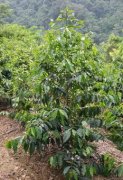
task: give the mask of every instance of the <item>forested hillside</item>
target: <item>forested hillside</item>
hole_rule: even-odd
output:
[[[106,40],[109,35],[109,34],[114,33],[119,35],[123,34],[122,30],[123,24],[123,11],[122,9],[123,5],[123,1],[121,0],[68,0],[18,0],[0,0],[0,2],[4,2],[8,3],[13,10],[13,12],[12,16],[7,19],[10,22],[17,23],[28,26],[28,27],[36,25],[37,26],[44,26],[46,30],[51,19],[55,19],[58,15],[61,9],[63,9],[66,5],[67,4],[70,8],[75,10],[76,15],[79,19],[83,19],[85,21],[85,25],[83,29],[84,32],[88,32],[91,31],[96,41],[97,42],[101,42],[105,40]]]

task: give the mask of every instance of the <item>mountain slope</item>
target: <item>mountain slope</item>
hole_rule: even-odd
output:
[[[8,21],[13,23],[17,23],[28,26],[29,27],[34,25],[39,26],[43,26],[47,29],[48,28],[48,24],[50,21],[50,19],[55,19],[58,15],[61,9],[63,9],[66,5],[75,10],[77,17],[81,19],[85,20],[85,28],[82,30],[85,32],[92,31],[96,41],[99,42],[106,40],[109,35],[109,34],[114,33],[119,35],[123,35],[122,31],[123,25],[123,8],[122,10],[123,5],[123,1],[121,0],[109,0],[20,0],[0,0],[0,3],[4,2],[8,3],[13,10],[13,14],[8,20]]]

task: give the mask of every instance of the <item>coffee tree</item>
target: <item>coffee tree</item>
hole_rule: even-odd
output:
[[[25,104],[25,100],[29,97],[28,84],[28,80],[31,62],[35,60],[36,53],[38,48],[39,48],[37,40],[37,33],[32,30],[30,30],[18,25],[2,25],[2,27],[0,30],[0,82],[0,97],[9,99],[13,102],[13,106],[20,109],[22,105],[24,109]]]
[[[75,19],[73,12],[65,9],[58,18],[56,22],[57,23],[51,22],[52,29],[47,31],[43,36],[39,51],[35,53],[36,60],[30,62],[30,67],[28,70],[28,84],[26,87],[26,92],[29,92],[28,105],[31,101],[31,108],[27,109],[24,109],[24,113],[20,112],[17,115],[23,120],[27,120],[26,131],[23,137],[20,137],[8,142],[7,147],[9,148],[13,148],[15,153],[20,145],[24,148],[25,152],[29,152],[32,156],[33,152],[45,153],[46,149],[55,149],[55,154],[51,156],[49,161],[51,166],[62,169],[66,179],[78,179],[84,176],[92,176],[97,173],[101,173],[100,170],[99,164],[93,155],[94,153],[94,148],[91,142],[103,137],[98,133],[98,129],[103,123],[103,114],[106,107],[111,107],[111,92],[107,91],[109,78],[105,80],[106,70],[100,54],[96,47],[88,35],[84,35],[75,30],[75,27],[80,27],[82,23]],[[103,160],[107,159],[112,162],[112,168],[114,164],[112,160],[106,156]],[[108,166],[109,170],[104,171],[108,174],[112,169]]]
[[[106,61],[105,68],[105,72],[103,71],[105,81],[105,85],[107,94],[110,99],[110,103],[108,107],[104,113],[104,120],[106,128],[110,131],[109,136],[118,146],[119,149],[120,147],[120,150],[123,150],[123,140],[122,142],[123,124],[122,120],[123,114],[122,115],[123,105],[123,74],[122,65],[123,61],[122,56],[123,54],[122,49],[123,45],[123,41],[122,37],[119,37],[112,35],[109,39],[107,43],[105,43],[103,48],[105,51],[105,63]]]

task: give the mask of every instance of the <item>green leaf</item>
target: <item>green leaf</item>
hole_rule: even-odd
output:
[[[6,143],[6,147],[9,149],[13,148],[12,147],[12,145],[11,141],[9,141]]]
[[[15,154],[17,151],[18,145],[18,141],[17,140],[13,140],[12,142],[12,146]]]
[[[78,172],[77,174],[76,170],[72,170],[72,173],[75,180],[78,180]]]
[[[83,127],[87,127],[87,125],[88,125],[86,121],[82,121],[82,125]]]
[[[67,58],[66,60],[66,66],[69,71],[74,71],[73,65]]]
[[[81,171],[82,171],[82,175],[85,176],[87,170],[86,165],[83,165]]]
[[[123,164],[121,165],[118,167],[117,166],[117,171],[116,169],[118,177],[122,177],[123,175]]]
[[[61,116],[62,117],[66,117],[64,118],[68,119],[68,115],[67,114],[64,110],[60,109],[59,112]]]
[[[31,133],[36,139],[37,134],[36,131],[36,127],[31,127],[30,131],[31,129]]]
[[[66,143],[69,139],[71,135],[71,129],[69,129],[65,131],[63,135],[63,142]]]
[[[66,175],[67,174],[71,167],[69,166],[68,166],[64,169],[63,174]]]
[[[35,150],[35,144],[32,142],[31,141],[29,148],[29,152],[31,156],[34,152]]]
[[[53,168],[54,161],[54,157],[52,157],[54,156],[50,157],[50,164]]]
[[[80,128],[77,130],[77,134],[80,135],[78,136],[82,138],[83,136],[83,129],[81,128]]]
[[[56,118],[58,114],[58,110],[56,108],[55,110],[51,112],[51,116],[53,120],[56,119]]]
[[[87,155],[90,155],[92,151],[91,147],[87,147],[86,150]]]
[[[27,152],[29,148],[29,143],[28,142],[24,142],[23,145],[24,151]]]
[[[36,130],[37,138],[40,139],[42,138],[42,134],[43,130],[41,126],[39,127],[37,127]]]
[[[90,167],[89,171],[92,178],[94,174],[94,168],[92,167]]]
[[[57,168],[57,160],[55,156],[53,157],[54,156],[50,157],[50,165],[55,168],[56,166]]]
[[[73,129],[72,130],[72,135],[75,136],[77,132]]]

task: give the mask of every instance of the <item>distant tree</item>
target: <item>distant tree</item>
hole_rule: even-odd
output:
[[[99,43],[104,41],[108,38],[110,34],[114,33],[114,34],[122,36],[123,34],[122,28],[123,26],[123,19],[122,21],[123,13],[122,9],[123,5],[123,1],[122,0],[118,0],[116,4],[116,0],[20,0],[13,0],[15,1],[7,0],[0,0],[0,3],[4,2],[9,4],[12,9],[13,9],[13,13],[11,17],[7,18],[7,22],[17,23],[19,24],[27,26],[25,27],[38,26],[38,27],[43,26],[45,29],[49,29],[49,23],[51,19],[56,19],[58,16],[60,11],[66,7],[66,6],[75,11],[75,14],[77,18],[85,21],[85,26],[82,30],[82,32],[89,32],[89,31],[93,32],[93,35],[95,42]]]
[[[1,3],[3,4],[0,4],[0,24],[6,23],[5,22],[5,18],[9,16],[11,11],[10,10],[9,6],[5,4]]]

